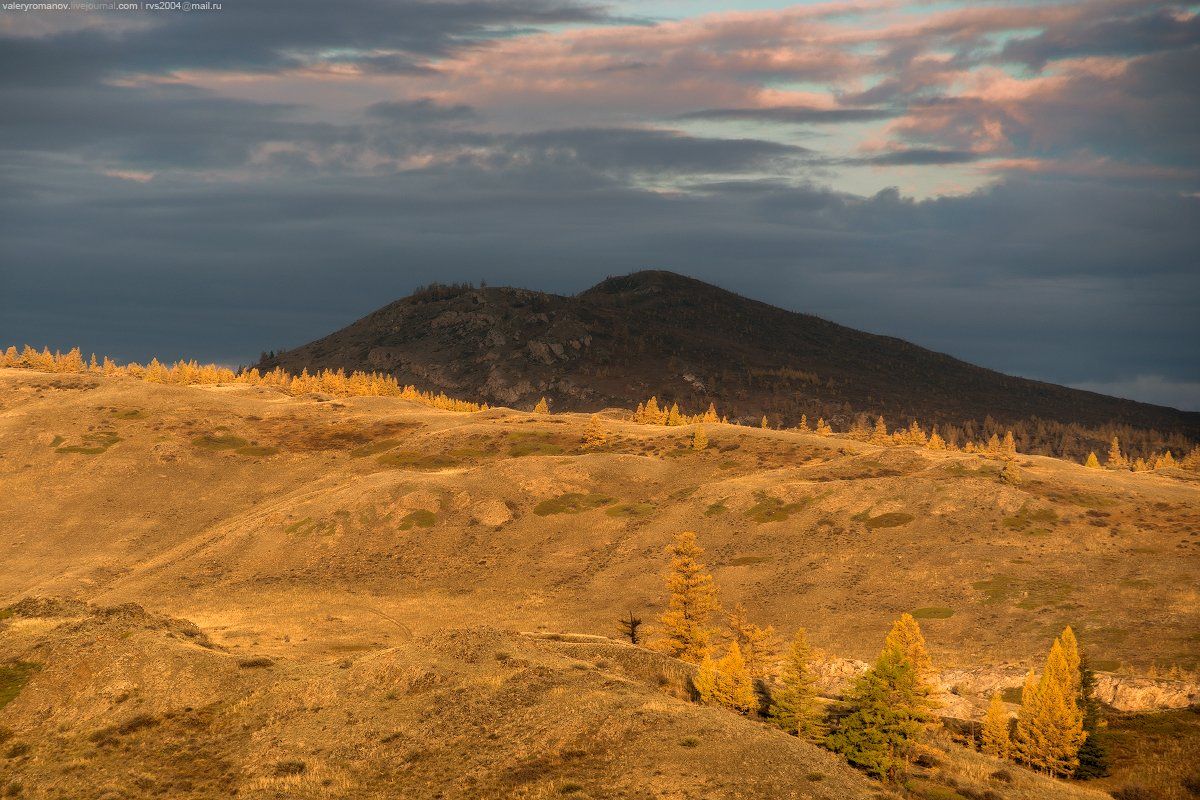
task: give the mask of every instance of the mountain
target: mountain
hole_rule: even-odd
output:
[[[507,406],[530,407],[544,394],[554,410],[596,410],[610,405],[631,408],[652,395],[678,403],[686,410],[702,410],[711,402],[732,419],[756,421],[766,413],[775,424],[794,425],[804,413],[812,420],[821,415],[844,427],[856,413],[883,414],[893,426],[916,418],[927,424],[964,425],[966,437],[990,434],[990,426],[1022,424],[1025,438],[1045,452],[1068,455],[1122,432],[1118,425],[1200,438],[1200,415],[1006,375],[895,338],[871,334],[759,302],[694,279],[665,271],[645,271],[605,280],[577,296],[562,296],[518,288],[433,286],[385,306],[345,328],[302,347],[265,357],[258,366],[295,371],[329,368],[384,371],[418,387]],[[1186,444],[1160,438],[1146,448]],[[1092,429],[1088,433],[1063,427],[1072,423]]]

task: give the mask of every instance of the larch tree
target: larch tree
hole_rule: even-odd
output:
[[[1014,459],[1007,459],[1000,474],[1001,481],[1007,484],[1015,486],[1023,482],[1023,475]]]
[[[603,447],[608,444],[610,438],[598,414],[593,414],[590,419],[587,427],[584,432],[583,445],[584,449],[593,449]]]
[[[769,421],[766,415],[763,416],[760,423],[760,428],[766,429],[770,427]]]
[[[539,399],[533,410],[533,413],[542,414],[549,414],[548,401],[544,396]]]
[[[917,420],[913,420],[910,425],[907,434],[908,443],[918,446],[925,446],[928,440],[923,429]]]
[[[823,418],[819,418],[816,427],[816,433],[821,436],[828,436],[832,435],[833,431],[831,427]]]
[[[677,403],[673,403],[667,415],[665,424],[669,426],[681,426],[685,424],[685,421],[681,413]]]
[[[933,450],[946,450],[946,444],[942,437],[939,434],[936,427],[934,427],[926,444],[926,448]]]
[[[703,551],[697,544],[694,532],[686,531],[678,534],[673,544],[667,548],[671,561],[665,580],[669,595],[668,607],[660,619],[663,634],[656,644],[657,649],[687,662],[698,663],[709,653],[711,637],[710,620],[719,607],[713,578],[702,561]]]
[[[1001,455],[1002,451],[1000,439],[997,434],[993,433],[987,442],[986,447],[986,451],[988,455],[993,456]]]
[[[1128,461],[1121,451],[1118,437],[1114,436],[1111,441],[1107,460],[1105,466],[1112,469],[1125,468],[1128,466]]]
[[[1010,736],[1010,718],[999,693],[994,693],[991,697],[985,717],[982,724],[981,737],[981,748],[982,752],[1004,759],[1008,757],[1011,745]]]
[[[773,722],[788,733],[804,737],[814,735],[817,730],[817,713],[815,681],[811,663],[812,655],[804,628],[799,628],[790,645],[778,677],[778,685],[771,693],[771,704],[769,708],[769,715]]]
[[[1089,453],[1085,465],[1087,468],[1100,469],[1101,465],[1094,451]]]
[[[802,414],[799,424],[797,427],[798,432],[806,433],[810,432],[808,421],[806,414]]]
[[[777,656],[778,642],[773,626],[761,627],[749,620],[745,607],[739,603],[727,617],[728,626],[733,639],[739,646],[747,668],[755,680],[765,680],[772,663]]]
[[[1063,630],[1058,638],[1063,650],[1070,681],[1069,690],[1073,696],[1079,696],[1082,681],[1080,670],[1082,660],[1077,638],[1071,626],[1067,625]]]
[[[754,687],[754,682],[737,642],[731,642],[725,656],[715,660],[706,654],[692,682],[702,702],[727,708],[747,715],[758,708],[758,700]]]
[[[875,444],[887,444],[891,442],[891,438],[888,433],[887,427],[883,417],[879,416],[876,420],[870,437],[870,441]]]
[[[643,412],[643,422],[650,424],[659,424],[663,421],[661,412],[658,405],[657,398],[653,395],[645,404]]]
[[[1015,729],[1010,744],[1010,752],[1016,760],[1028,766],[1033,765],[1036,753],[1043,745],[1037,739],[1034,718],[1039,701],[1038,696],[1038,680],[1035,671],[1030,669],[1027,673],[1022,687],[1020,705]]]
[[[845,756],[850,763],[885,781],[896,782],[902,777],[914,744],[928,719],[921,690],[912,664],[899,648],[888,645],[882,652],[873,666],[859,678],[845,699],[848,712],[826,740],[830,749]]]
[[[708,444],[708,438],[703,425],[701,424],[696,427],[693,438],[692,448],[697,451],[701,451],[707,448]]]
[[[719,422],[718,414],[714,403],[710,402],[710,404],[703,416],[702,422],[710,424],[715,424]]]
[[[885,640],[885,648],[894,648],[901,652],[910,663],[913,669],[916,688],[932,706],[934,691],[932,661],[927,651],[925,639],[918,623],[912,615],[906,612],[897,619]]]
[[[1001,444],[1001,456],[1007,459],[1016,459],[1017,451],[1015,440],[1012,431],[1008,430],[1005,434],[1004,438]]]
[[[1022,707],[1014,737],[1015,749],[1021,759],[1032,768],[1046,774],[1068,778],[1078,765],[1078,752],[1086,737],[1083,727],[1083,717],[1074,688],[1078,679],[1078,669],[1072,671],[1061,639],[1056,639],[1049,653],[1044,670],[1031,693],[1028,680],[1022,695]]]

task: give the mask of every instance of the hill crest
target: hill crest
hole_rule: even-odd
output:
[[[863,332],[811,315],[785,310],[683,275],[654,269],[608,278],[577,295],[565,296],[514,287],[430,286],[387,305],[344,328],[308,344],[280,353],[264,354],[259,368],[371,370],[389,372],[401,382],[495,404],[524,408],[546,395],[556,410],[590,411],[613,406],[631,408],[652,395],[694,411],[713,403],[733,420],[757,421],[765,414],[774,425],[794,426],[802,416],[824,417],[843,430],[857,414],[884,415],[893,426],[916,418],[926,425],[961,426],[963,437],[987,436],[993,427],[1025,425],[1028,450],[1076,457],[1105,443],[1124,427],[1178,435],[1179,441],[1161,435],[1154,446],[1182,448],[1200,436],[1200,415],[1002,374],[896,338]],[[1093,431],[1067,430],[1073,424]]]

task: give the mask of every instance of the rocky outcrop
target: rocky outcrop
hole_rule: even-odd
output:
[[[1023,684],[1026,672],[1021,668],[1014,666],[944,670],[938,675],[940,714],[964,720],[981,717],[991,695],[998,693],[1011,697]],[[1185,708],[1200,705],[1200,685],[1194,682],[1159,678],[1125,676],[1102,672],[1096,674],[1096,696],[1099,701],[1119,711],[1146,712]],[[850,659],[826,658],[817,665],[817,689],[820,694],[830,697],[840,696],[869,667],[867,663]]]

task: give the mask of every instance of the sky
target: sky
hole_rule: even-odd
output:
[[[225,0],[218,10],[0,10],[0,344],[80,348],[124,360],[190,357],[234,365],[319,337],[427,283],[472,281],[574,294],[611,275],[649,268],[677,271],[780,306],[906,340],[1004,372],[1200,411],[1200,4],[1131,0],[1019,2],[688,0]]]

